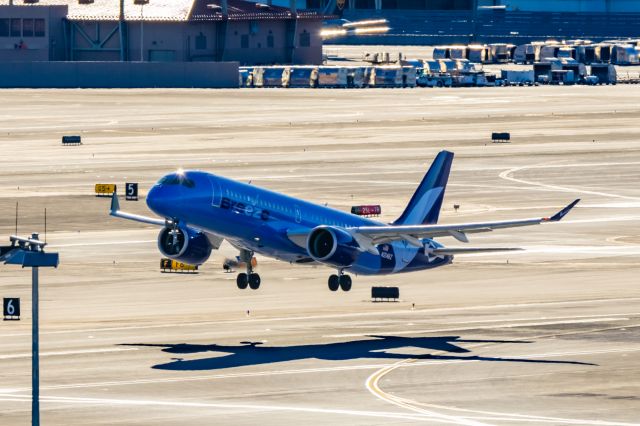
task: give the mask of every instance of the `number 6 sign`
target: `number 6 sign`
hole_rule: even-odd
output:
[[[3,310],[4,320],[19,320],[20,312],[20,298],[3,298]]]

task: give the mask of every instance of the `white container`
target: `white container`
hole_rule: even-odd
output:
[[[329,67],[323,66],[318,68],[317,87],[322,88],[332,87],[339,88],[346,88],[348,83],[348,72],[347,68],[343,67]]]
[[[534,70],[501,70],[501,79],[510,84],[534,84]]]
[[[403,72],[401,67],[376,67],[372,68],[369,79],[369,86],[374,87],[402,87],[403,83]]]
[[[417,75],[416,68],[412,66],[402,66],[402,83],[403,87],[416,87],[417,81]]]
[[[434,60],[447,59],[450,57],[450,47],[448,46],[435,46],[433,52],[433,58]]]
[[[618,65],[634,65],[639,63],[638,55],[638,51],[635,46],[628,44],[623,45],[614,45],[612,49],[611,59],[611,63]]]
[[[450,49],[449,53],[449,57],[452,59],[467,59],[467,54],[468,48],[465,46],[452,46]]]
[[[469,61],[476,63],[482,63],[482,64],[491,62],[491,56],[490,49],[486,46],[469,46],[468,51],[468,57]]]

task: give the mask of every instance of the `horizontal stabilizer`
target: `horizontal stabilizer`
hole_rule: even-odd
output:
[[[494,252],[511,251],[515,251],[524,250],[521,248],[438,248],[429,251],[430,254],[437,255],[449,255],[466,254],[481,253]]]

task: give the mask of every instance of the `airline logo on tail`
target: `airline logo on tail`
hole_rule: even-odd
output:
[[[408,225],[431,224],[437,223],[444,196],[445,190],[449,175],[454,154],[447,151],[441,151],[436,158],[419,186],[413,196],[404,212],[394,223],[394,225]]]

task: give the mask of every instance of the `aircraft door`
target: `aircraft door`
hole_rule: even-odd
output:
[[[301,219],[302,220],[300,207],[297,205],[294,206],[295,210],[295,219],[296,223],[301,223]]]
[[[211,177],[209,178],[212,188],[212,202],[211,202],[213,207],[220,207],[222,198],[222,190],[219,181],[215,177]]]

